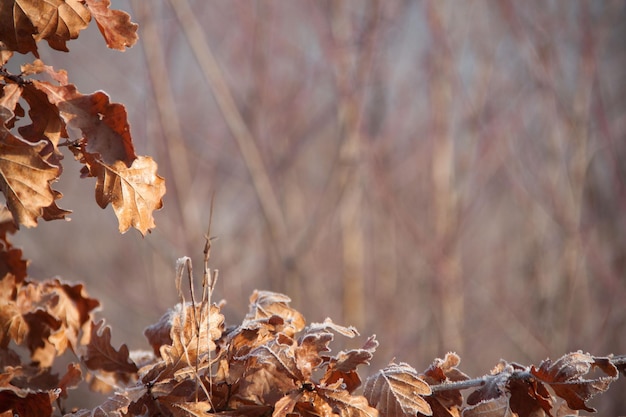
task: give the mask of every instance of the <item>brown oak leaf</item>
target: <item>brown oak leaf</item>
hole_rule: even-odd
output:
[[[14,110],[22,93],[22,88],[15,84],[4,85],[2,90],[3,95],[0,99],[0,188],[5,195],[8,208],[11,212],[16,225],[22,224],[28,227],[36,227],[39,216],[46,219],[63,218],[70,212],[58,208],[55,201],[63,196],[52,188],[50,184],[58,178],[61,172],[60,166],[48,161],[43,155],[50,152],[46,150],[48,145],[46,141],[29,142],[13,135],[7,128],[15,116]]]
[[[58,384],[58,388],[61,390],[60,395],[61,398],[67,398],[67,390],[70,389],[77,388],[79,384],[82,380],[82,372],[79,363],[70,363],[67,367],[67,371],[61,379]]]
[[[90,154],[102,161],[103,164],[111,165],[118,161],[123,161],[128,168],[136,157],[128,123],[126,111],[123,105],[116,103],[110,103],[109,98],[104,92],[97,92],[90,95],[82,95],[73,84],[57,86],[44,81],[33,80],[33,86],[47,95],[49,102],[58,107],[59,113],[68,127],[79,129],[83,135],[85,146],[83,152]]]
[[[606,391],[611,383],[617,379],[619,370],[606,358],[597,358],[579,351],[566,354],[553,363],[550,359],[543,360],[538,369],[532,366],[530,372],[543,382],[549,384],[557,395],[567,401],[568,407],[574,410],[583,410],[594,413],[596,410],[586,405],[586,401],[598,394]],[[605,376],[599,376],[589,379],[584,378],[594,367],[604,372]]]
[[[31,52],[38,57],[36,42],[43,39],[47,40],[50,46],[54,49],[68,52],[66,42],[77,37],[82,29],[86,28],[91,18],[90,11],[78,0],[49,0],[45,1],[33,0],[10,0],[0,2],[0,40],[10,49],[24,54]]]
[[[11,212],[16,223],[31,227],[36,227],[38,217],[46,217],[47,213],[53,218],[63,218],[68,212],[57,207],[55,200],[61,197],[61,193],[55,192],[49,185],[56,180],[60,173],[60,167],[48,163],[40,154],[47,144],[43,141],[33,144],[22,140],[10,134],[6,127],[0,126],[0,188],[5,195],[7,206]]]
[[[119,10],[110,10],[110,0],[86,0],[85,3],[96,21],[97,25],[109,48],[124,51],[126,47],[130,47],[134,45],[138,39],[137,32],[138,25],[130,21],[130,14]]]
[[[500,396],[500,397],[484,400],[474,405],[466,407],[463,411],[463,417],[517,417],[517,414],[513,413],[509,405],[508,397],[504,396]]]
[[[324,376],[321,380],[321,382],[328,385],[340,380],[342,380],[346,390],[352,392],[361,385],[361,380],[355,369],[360,365],[368,365],[373,356],[373,354],[378,346],[375,336],[370,336],[361,349],[355,349],[347,351],[341,351],[336,355],[332,357],[328,357],[324,358],[327,364],[327,368]]]
[[[125,233],[130,227],[134,227],[144,235],[155,227],[153,212],[162,208],[163,203],[162,198],[166,191],[164,179],[156,173],[157,165],[150,157],[138,156],[128,168],[123,161],[117,161],[110,165],[105,164],[88,153],[76,151],[80,157],[80,161],[86,165],[81,172],[84,176],[97,177],[95,195],[96,201],[101,208],[105,208],[110,202],[118,219],[119,233]]]
[[[137,366],[132,361],[129,356],[129,351],[126,345],[122,344],[118,350],[111,345],[111,331],[109,326],[103,326],[105,320],[102,320],[97,323],[91,322],[91,339],[87,346],[87,350],[82,359],[88,368],[94,370],[100,370],[125,374],[132,374],[138,371]]]
[[[433,385],[444,384],[448,382],[454,382],[468,380],[469,376],[460,371],[457,367],[460,363],[460,357],[455,353],[450,352],[445,355],[444,359],[436,358],[426,371],[422,377],[429,385]],[[443,390],[435,392],[426,399],[431,406],[434,415],[441,416],[458,417],[460,414],[460,409],[463,404],[463,396],[460,390]]]
[[[198,361],[208,358],[204,355],[216,350],[215,341],[219,339],[224,329],[224,318],[218,306],[214,304],[208,309],[202,305],[195,305],[195,313],[191,303],[184,304],[179,303],[175,308],[166,314],[168,318],[165,322],[165,328],[169,325],[170,344],[164,344],[160,349],[161,357],[175,370],[188,366],[195,366]],[[160,343],[163,339],[162,333],[166,329],[160,329],[157,339]],[[156,345],[152,339],[151,344]],[[162,319],[159,323],[163,323]]]
[[[250,304],[249,311],[244,320],[243,326],[245,326],[247,321],[268,318],[275,315],[280,317],[285,321],[285,326],[282,331],[289,336],[292,337],[298,332],[302,330],[305,326],[305,320],[302,314],[289,306],[291,299],[286,295],[269,291],[261,291],[255,290],[250,297]]]
[[[430,386],[418,376],[417,371],[405,363],[396,364],[392,363],[367,379],[364,388],[364,395],[372,406],[377,408],[382,417],[405,417],[414,416],[418,413],[428,416],[433,414],[430,406],[423,397],[431,394]]]
[[[317,394],[325,400],[330,405],[332,409],[342,417],[378,417],[380,410],[371,406],[367,399],[363,396],[357,396],[349,394],[345,389],[339,387],[340,383],[338,382],[329,386],[320,386],[316,388]]]

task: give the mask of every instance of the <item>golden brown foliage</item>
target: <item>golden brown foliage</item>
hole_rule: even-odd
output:
[[[3,67],[13,52],[32,53],[37,56],[37,41],[45,39],[52,48],[68,52],[66,42],[77,37],[80,31],[86,27],[93,15],[109,48],[123,50],[137,41],[136,24],[130,22],[128,13],[109,9],[109,1],[57,1],[53,2],[3,1],[0,22],[0,43],[4,49],[0,80],[0,186],[16,225],[36,226],[39,218],[48,220],[65,218],[70,212],[59,208],[55,201],[63,196],[50,186],[62,173],[60,146],[68,146],[77,160],[83,164],[82,177],[96,177],[96,202],[103,208],[111,204],[119,222],[119,230],[123,233],[133,226],[144,235],[155,227],[152,212],[161,208],[165,189],[164,180],[156,172],[156,164],[150,157],[136,156],[124,105],[111,102],[103,91],[88,95],[80,93],[74,85],[69,83],[65,72],[56,70],[37,59],[32,64],[22,65],[20,74],[11,74]],[[23,125],[29,118],[31,123],[16,129],[18,122]],[[22,102],[29,106],[27,119]],[[47,77],[51,81],[39,80],[34,77]]]

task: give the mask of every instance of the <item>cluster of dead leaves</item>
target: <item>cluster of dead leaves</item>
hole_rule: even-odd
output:
[[[121,104],[111,103],[108,96],[102,92],[85,95],[69,82],[65,71],[56,71],[38,59],[32,64],[22,66],[20,74],[11,74],[3,67],[14,52],[38,54],[37,41],[45,39],[53,49],[67,51],[66,41],[77,37],[93,17],[109,47],[122,50],[136,42],[137,25],[131,22],[128,13],[109,9],[109,0],[74,0],[36,1],[32,0],[12,1],[0,1],[0,187],[6,199],[6,205],[17,225],[35,227],[39,218],[46,220],[65,218],[69,211],[59,208],[56,202],[62,195],[50,186],[62,173],[60,147],[67,146],[82,165],[81,177],[96,177],[96,201],[104,209],[110,202],[118,219],[120,232],[125,232],[132,226],[144,234],[154,227],[153,211],[161,208],[165,188],[163,178],[157,175],[157,165],[151,158],[135,154],[125,108]],[[69,141],[71,133],[77,139]]]
[[[290,299],[283,294],[256,290],[250,298],[250,309],[240,325],[226,327],[220,305],[210,303],[204,295],[201,302],[181,302],[144,331],[152,351],[130,351],[126,345],[116,348],[111,343],[111,329],[93,317],[98,301],[88,297],[81,285],[70,285],[57,279],[40,282],[31,281],[23,273],[24,267],[18,262],[6,262],[4,278],[0,282],[0,416],[38,416],[65,415],[69,417],[101,416],[201,416],[214,415],[256,417],[414,417],[419,415],[440,417],[565,416],[578,410],[595,411],[586,404],[590,398],[607,390],[620,371],[626,373],[623,361],[576,352],[565,355],[556,361],[545,360],[538,367],[502,362],[488,375],[473,380],[457,368],[461,360],[454,352],[434,361],[422,374],[406,363],[392,363],[365,380],[362,395],[356,392],[363,382],[356,368],[369,365],[378,344],[374,336],[367,338],[360,348],[331,353],[330,345],[336,335],[352,338],[359,335],[356,329],[338,325],[327,319],[321,323],[306,324],[303,316],[289,305]],[[110,395],[102,404],[92,409],[72,409],[68,394],[81,384]],[[75,357],[61,376],[51,371],[52,360],[69,350]],[[25,364],[18,353],[19,348],[29,351],[31,361]],[[15,250],[3,236],[4,253]],[[5,236],[12,224],[8,221],[1,229]],[[465,397],[462,391],[467,389],[475,390]],[[20,258],[18,253],[5,258]]]

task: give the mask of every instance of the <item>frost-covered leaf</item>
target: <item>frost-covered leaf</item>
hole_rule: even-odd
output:
[[[344,389],[339,389],[332,386],[328,387],[317,387],[317,393],[342,417],[378,417],[380,409],[373,408],[365,397],[352,395]]]
[[[485,400],[464,409],[462,415],[464,417],[516,417],[517,415],[513,413],[509,406],[509,402],[507,396],[501,396],[493,399]]]
[[[260,319],[269,318],[275,315],[281,317],[285,323],[284,333],[291,337],[301,330],[305,327],[305,320],[302,314],[289,306],[291,299],[287,296],[283,294],[267,291],[261,291],[255,290],[250,298],[250,304],[249,311],[245,318],[242,326],[246,326],[246,322]]]
[[[174,369],[178,369],[188,366],[195,366],[198,360],[205,358],[208,353],[216,349],[215,341],[221,337],[224,327],[224,318],[217,305],[212,305],[209,310],[201,305],[195,305],[195,312],[191,303],[179,304],[174,309],[165,314],[168,318],[160,320],[156,327],[152,327],[147,330],[147,337],[154,336],[150,342],[155,346],[165,340],[163,333],[169,326],[171,343],[165,343],[160,348],[160,354],[167,364]]]
[[[342,351],[333,357],[325,358],[327,365],[327,369],[325,374],[321,381],[326,384],[330,384],[342,380],[346,390],[351,392],[361,385],[361,380],[355,369],[360,365],[368,365],[373,356],[374,351],[379,346],[374,336],[370,336],[361,349],[355,349],[347,351]]]
[[[594,396],[607,390],[611,383],[617,379],[618,373],[617,368],[606,358],[597,358],[579,351],[566,354],[553,363],[550,359],[543,360],[538,369],[533,366],[530,371],[540,380],[550,385],[556,394],[567,401],[568,407],[574,410],[584,410],[590,412],[595,412],[593,408],[587,406],[586,402]],[[601,370],[605,375],[585,380],[585,376],[594,368]]]
[[[423,397],[431,394],[430,386],[420,378],[414,368],[405,363],[396,364],[392,363],[367,379],[364,389],[364,395],[372,406],[377,408],[382,417],[412,417],[419,413],[428,416],[433,414],[430,406]]]
[[[436,358],[425,372],[422,378],[430,385],[435,385],[444,384],[448,382],[456,382],[470,379],[467,375],[460,371],[457,367],[460,363],[460,357],[455,353],[447,353],[443,359]],[[431,406],[434,415],[441,416],[458,416],[463,403],[463,396],[460,390],[443,390],[435,392],[426,399]]]

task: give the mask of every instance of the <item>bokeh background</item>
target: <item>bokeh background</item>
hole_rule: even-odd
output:
[[[114,343],[127,343],[131,349],[149,348],[142,331],[178,301],[174,285],[176,258],[192,256],[197,283],[201,279],[202,251],[213,197],[211,266],[220,270],[214,298],[227,300],[224,310],[228,323],[239,323],[246,311],[253,288],[285,292],[310,322],[330,317],[337,323],[357,326],[363,337],[344,346],[355,347],[375,333],[381,344],[366,376],[395,359],[421,370],[450,350],[462,356],[461,368],[474,377],[488,372],[501,358],[529,365],[579,349],[597,355],[626,354],[626,4],[622,1],[292,1],[113,1],[113,7],[129,11],[139,26],[140,43],[123,53],[108,50],[94,25],[69,44],[70,54],[40,48],[43,61],[66,71],[83,94],[102,89],[127,108],[137,153],[154,157],[168,185],[164,208],[155,215],[157,228],[144,239],[135,231],[120,236],[112,209],[101,211],[94,201],[94,179],[79,179],[80,165],[67,153],[62,179],[54,186],[65,194],[58,205],[74,210],[71,222],[41,223],[36,229],[22,230],[13,238],[31,260],[30,275],[85,282],[90,295],[103,301],[102,315],[112,327]],[[625,378],[591,404],[607,416],[626,413]]]

